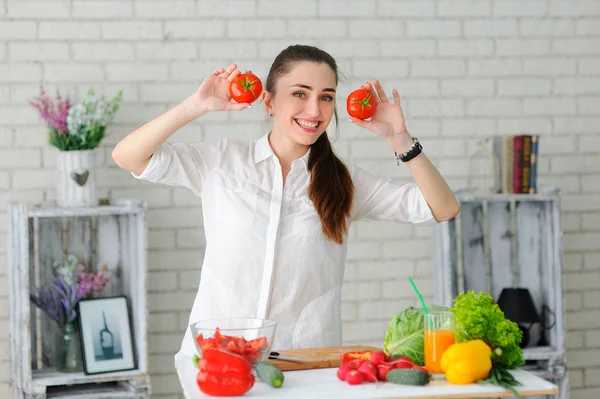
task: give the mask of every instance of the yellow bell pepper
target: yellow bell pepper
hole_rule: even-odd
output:
[[[453,384],[470,384],[488,377],[492,367],[491,356],[492,352],[490,348],[484,341],[478,339],[465,342],[452,344],[443,354],[441,360],[441,367],[445,374],[446,380]]]

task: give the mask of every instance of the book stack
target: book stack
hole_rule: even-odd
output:
[[[505,136],[494,136],[493,145],[493,151],[497,161],[500,185],[500,193],[527,193],[532,194],[537,192],[537,171],[539,139],[539,135],[509,135]]]

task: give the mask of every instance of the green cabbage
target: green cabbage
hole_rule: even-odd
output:
[[[390,322],[386,331],[383,350],[388,355],[392,355],[405,356],[409,358],[417,365],[424,365],[424,310],[411,306],[400,312],[395,314]],[[447,310],[447,308],[437,306],[427,307],[431,311]]]

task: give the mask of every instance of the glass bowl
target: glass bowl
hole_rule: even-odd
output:
[[[189,325],[199,357],[202,357],[202,350],[208,348],[222,348],[238,354],[245,358],[251,363],[267,360],[269,356],[273,343],[276,327],[276,322],[268,319],[252,318],[223,318],[221,319],[210,319],[194,322]]]

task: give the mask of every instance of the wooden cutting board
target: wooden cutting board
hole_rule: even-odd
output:
[[[340,366],[342,357],[344,353],[355,351],[368,351],[366,350],[377,351],[382,349],[369,346],[337,346],[335,347],[309,348],[304,349],[286,350],[278,351],[280,355],[305,359],[303,363],[271,359],[267,360],[283,371],[304,370],[323,368],[334,368]]]

